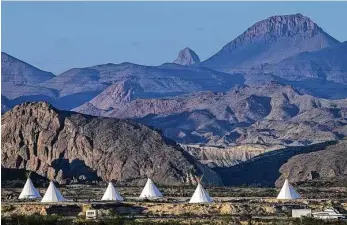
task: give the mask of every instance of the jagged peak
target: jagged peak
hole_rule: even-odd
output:
[[[291,36],[297,34],[308,32],[312,32],[311,35],[318,34],[316,33],[323,32],[321,28],[309,18],[300,14],[293,14],[289,15],[282,15],[272,16],[264,20],[260,21],[256,23],[247,30],[243,35],[251,34],[255,35],[259,35],[270,34],[280,36]]]
[[[7,112],[15,112],[19,110],[26,109],[36,109],[52,111],[57,112],[58,110],[52,106],[49,102],[45,101],[38,101],[36,102],[24,102],[15,106],[14,108]]]
[[[177,64],[184,65],[191,65],[196,63],[200,63],[200,59],[196,53],[192,50],[190,48],[186,47],[180,51],[177,59],[172,62]]]

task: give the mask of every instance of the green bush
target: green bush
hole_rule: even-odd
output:
[[[14,210],[16,208],[12,205],[4,205],[1,207],[1,211],[4,213],[5,212],[10,212]]]

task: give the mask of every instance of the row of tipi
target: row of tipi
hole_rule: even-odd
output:
[[[42,198],[41,202],[57,202],[66,201],[66,199],[62,196],[60,192],[55,186],[53,182],[51,181],[47,190],[43,198]],[[33,199],[40,198],[42,197],[38,191],[34,186],[30,178],[28,178],[26,182],[22,191],[19,196],[19,199]]]
[[[208,192],[204,188],[199,181],[196,189],[189,202],[190,203],[208,203],[213,202],[213,199],[209,196]],[[140,198],[159,198],[163,197],[162,193],[161,193],[152,180],[149,177],[140,195]],[[66,200],[55,186],[53,182],[51,181],[47,190],[41,202],[61,202]],[[22,191],[19,196],[19,199],[30,199],[41,198],[40,194],[34,186],[30,178],[28,178],[26,182]],[[278,199],[287,199],[289,200],[301,198],[299,194],[294,190],[293,186],[289,184],[288,179],[286,179],[277,198]],[[106,201],[123,201],[122,197],[111,182],[109,182],[108,186],[101,200]]]

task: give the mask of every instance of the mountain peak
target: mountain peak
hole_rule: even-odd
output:
[[[38,84],[53,78],[54,76],[52,73],[41,70],[27,63],[8,54],[4,52],[1,52],[1,79],[2,83],[13,84],[17,85],[30,84]]]
[[[182,65],[191,65],[196,63],[200,63],[200,60],[198,56],[194,51],[187,47],[183,49],[179,52],[178,58],[174,61],[172,62],[174,63]]]
[[[279,15],[270,17],[257,23],[249,29],[258,29],[257,31],[261,34],[263,32],[270,33],[274,35],[283,36],[291,36],[297,34],[309,32],[312,36],[318,33],[322,32],[322,29],[309,18],[300,14],[293,14],[289,15]]]
[[[203,66],[228,71],[237,67],[250,67],[267,63],[276,63],[283,59],[305,51],[310,52],[315,51],[341,43],[329,35],[321,28],[309,18],[301,14],[292,14],[290,15],[277,15],[258,22],[253,25],[235,39],[227,44],[218,52],[213,56],[202,63]]]
[[[320,27],[309,18],[300,14],[292,14],[290,15],[282,15],[272,16],[264,20],[258,22],[249,28],[241,35],[235,40],[236,47],[239,44],[252,42],[254,40],[258,40],[260,39],[269,42],[275,41],[282,37],[292,37],[298,35],[304,38],[311,38],[315,36],[320,33],[324,32]]]

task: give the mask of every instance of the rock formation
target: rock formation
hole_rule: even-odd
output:
[[[87,180],[95,180],[99,177],[106,181],[114,180],[126,184],[136,184],[144,182],[150,176],[156,183],[170,185],[195,183],[195,175],[205,173],[205,182],[220,184],[219,176],[207,167],[197,162],[181,148],[172,141],[163,137],[160,133],[140,124],[126,120],[94,117],[71,112],[57,110],[45,102],[25,103],[17,106],[3,115],[2,120],[1,152],[2,156],[2,166],[8,168],[27,169],[61,183],[65,183],[72,179]]]
[[[345,140],[338,143],[325,147],[318,151],[307,153],[300,154],[293,157],[289,159],[287,163],[283,164],[280,169],[281,177],[275,182],[278,187],[284,180],[286,176],[289,176],[292,182],[320,182],[324,184],[324,182],[336,183],[334,184],[343,186],[347,184],[347,141]]]
[[[213,169],[222,177],[224,185],[238,185],[267,186],[274,186],[275,184],[279,187],[283,185],[284,177],[288,176],[290,183],[299,183],[303,184],[308,182],[317,181],[322,182],[327,181],[336,186],[344,186],[347,182],[347,173],[346,169],[347,161],[346,152],[347,154],[346,141],[342,141],[331,141],[302,147],[296,146],[273,151],[257,156],[249,160],[230,167],[217,167]]]
[[[190,65],[198,63],[200,63],[200,59],[196,53],[192,50],[189,48],[184,48],[184,49],[180,51],[177,59],[172,62],[178,64],[183,65]]]

